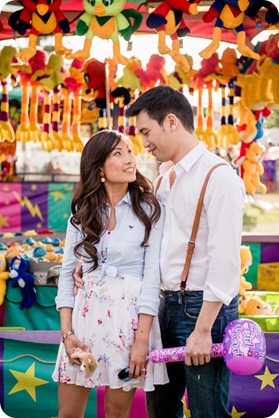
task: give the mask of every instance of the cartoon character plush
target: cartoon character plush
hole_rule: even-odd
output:
[[[86,34],[84,45],[82,50],[76,52],[71,54],[66,54],[66,58],[70,59],[75,58],[79,60],[87,60],[90,56],[90,50],[93,38],[96,36],[102,39],[111,39],[113,42],[113,60],[118,64],[127,65],[128,59],[120,53],[120,49],[119,34],[123,36],[125,40],[129,40],[131,36],[140,26],[143,18],[141,13],[134,9],[123,9],[127,0],[118,0],[106,2],[101,0],[91,1],[93,0],[83,0],[83,4],[85,12],[80,18],[77,24],[76,31],[77,35],[82,35]],[[131,23],[130,18],[134,19],[133,23]]]
[[[241,301],[238,307],[239,311],[240,314],[249,315],[271,315],[273,314],[273,310],[271,304],[264,302],[258,295],[254,294],[252,294],[252,295],[248,297],[244,297]]]
[[[21,310],[32,307],[36,300],[36,292],[34,286],[34,279],[33,275],[27,272],[27,263],[25,259],[19,256],[15,256],[10,260],[9,269],[9,276],[12,280],[10,286],[14,288],[19,286],[22,298],[19,307],[20,311]]]
[[[155,29],[158,33],[158,50],[160,54],[169,54],[175,62],[183,67],[184,71],[188,72],[190,70],[190,66],[184,55],[180,54],[179,50],[180,48],[178,37],[182,37],[186,35],[190,32],[183,17],[183,13],[194,15],[198,13],[197,6],[200,0],[183,1],[179,0],[163,0],[153,12],[149,14],[146,23],[149,28]],[[172,48],[169,48],[166,44],[166,35],[170,36],[172,40]]]
[[[1,252],[0,255],[0,305],[2,305],[4,300],[4,297],[6,293],[7,284],[6,282],[8,278],[9,280],[9,274],[6,270],[6,261],[5,257]]]
[[[243,245],[242,245],[240,249],[241,270],[240,284],[238,294],[242,296],[244,295],[246,290],[250,290],[252,288],[252,284],[246,281],[245,277],[242,275],[248,272],[249,268],[252,264],[252,254],[249,246]]]
[[[247,193],[254,194],[258,191],[264,193],[266,192],[266,187],[260,180],[260,175],[264,173],[264,169],[261,162],[263,154],[266,148],[261,144],[255,141],[253,141],[247,150],[246,155],[244,161],[242,165],[243,169],[243,179]]]
[[[11,14],[9,20],[9,24],[13,30],[17,32],[21,35],[25,34],[27,30],[31,29],[29,37],[29,43],[28,47],[22,50],[18,55],[23,61],[27,61],[36,54],[36,48],[37,38],[39,34],[48,34],[55,33],[55,51],[57,55],[62,55],[66,53],[70,53],[72,51],[62,46],[62,32],[69,33],[70,29],[69,23],[66,17],[60,8],[62,0],[21,0],[22,4],[24,8]]]
[[[80,348],[78,346],[70,356],[74,359],[78,359],[81,361],[80,370],[84,372],[85,372],[85,379],[88,379],[91,375],[95,371],[97,367],[97,363],[93,355],[88,351],[84,351]]]
[[[206,23],[216,19],[212,37],[212,42],[202,51],[198,54],[204,58],[208,58],[219,48],[221,39],[222,28],[233,29],[237,32],[237,43],[239,52],[244,55],[257,60],[261,57],[246,45],[246,36],[243,24],[246,9],[247,9],[251,0],[215,0],[210,7],[210,9],[203,15],[203,19]]]

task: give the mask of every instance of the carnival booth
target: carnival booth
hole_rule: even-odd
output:
[[[102,6],[102,16],[94,6],[80,0],[47,2],[43,1],[14,0],[0,7],[0,98],[1,102],[0,123],[0,353],[0,406],[7,415],[16,418],[57,417],[57,386],[51,379],[60,339],[59,314],[55,307],[55,299],[64,249],[64,238],[74,184],[78,181],[79,157],[85,143],[92,133],[105,128],[115,128],[130,135],[141,169],[153,180],[158,170],[157,164],[144,150],[133,120],[125,117],[125,108],[143,92],[157,84],[169,84],[193,99],[196,122],[196,136],[213,152],[229,161],[244,181],[248,197],[261,193],[278,191],[278,163],[265,158],[267,149],[261,142],[266,120],[279,105],[279,14],[274,1],[210,0],[147,2],[118,0]],[[232,373],[230,408],[233,417],[262,418],[273,415],[279,405],[279,235],[244,235],[241,250],[241,272],[239,294],[239,313],[243,320],[251,320],[260,326],[267,347],[261,353],[262,362],[256,372],[242,375]],[[144,64],[133,49],[133,38],[149,32],[156,40],[156,48]],[[91,391],[85,418],[104,418],[104,387]],[[146,418],[144,392],[138,390],[133,403],[131,418]],[[207,45],[198,51],[198,64],[187,52],[191,37],[207,38]],[[26,291],[14,284],[11,274],[15,257],[20,259],[20,272]],[[107,58],[102,60],[95,54],[94,43],[95,37],[109,46]],[[251,41],[261,30],[267,33],[266,39],[254,45]],[[70,35],[77,35],[83,40],[81,48],[70,42]],[[191,417],[185,393],[185,417]],[[25,38],[25,46],[18,47],[19,37]],[[220,41],[231,42],[227,48],[221,48]],[[166,60],[172,63],[172,71],[166,69]],[[46,35],[49,43],[42,47]],[[221,104],[216,107],[216,96]]]

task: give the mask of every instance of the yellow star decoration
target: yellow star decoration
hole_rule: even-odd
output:
[[[19,372],[14,370],[10,370],[10,371],[14,376],[17,380],[16,384],[9,393],[9,395],[19,392],[23,390],[26,390],[32,399],[36,402],[36,387],[39,386],[49,383],[48,381],[35,377],[35,363],[33,363],[28,369],[25,373]]]
[[[4,192],[8,192],[10,190],[9,186],[5,185],[3,189]]]
[[[234,406],[232,409],[232,417],[235,418],[239,418],[246,414],[245,412],[238,412]]]
[[[7,217],[0,215],[0,228],[4,227],[2,226],[7,226],[5,227],[9,226],[8,221],[7,223],[8,218],[9,217]]]
[[[6,206],[10,205],[10,200],[5,200],[4,203]]]
[[[64,213],[63,215],[63,219],[68,219],[69,215],[68,213]]]
[[[274,382],[273,381],[279,374],[271,374],[269,371],[268,367],[266,365],[265,370],[265,371],[263,375],[255,375],[255,377],[262,381],[261,390],[265,388],[265,386],[269,385],[274,388],[275,388]]]
[[[65,195],[63,191],[59,190],[54,190],[56,191],[53,191],[49,194],[53,195],[55,201],[59,200],[60,199],[65,199]]]
[[[33,184],[31,186],[31,190],[34,190],[32,191],[37,190],[37,185]]]

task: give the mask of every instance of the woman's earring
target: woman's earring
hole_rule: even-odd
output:
[[[104,183],[106,181],[104,176],[102,177],[101,178],[101,182]]]

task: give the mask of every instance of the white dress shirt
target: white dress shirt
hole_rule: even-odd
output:
[[[138,313],[143,313],[156,316],[158,314],[160,281],[159,262],[160,247],[164,221],[164,208],[162,208],[162,213],[160,219],[157,223],[151,230],[148,242],[145,247],[140,246],[144,236],[145,228],[133,211],[131,204],[131,198],[128,192],[123,199],[116,205],[116,224],[114,229],[108,234],[107,230],[96,245],[98,253],[99,264],[98,269],[93,272],[95,277],[100,277],[105,274],[112,276],[119,274],[125,274],[138,277],[142,282],[142,289],[137,301]],[[68,220],[65,242],[65,247],[62,265],[58,285],[58,294],[56,298],[56,304],[57,308],[74,306],[74,280],[72,274],[76,266],[78,261],[73,252],[75,244],[81,240],[81,234]],[[83,259],[83,272],[87,273],[93,264]],[[144,206],[147,212],[150,210],[146,204]]]
[[[240,276],[240,249],[242,233],[242,222],[245,209],[245,188],[242,180],[229,164],[217,168],[212,172],[206,189],[196,241],[186,286],[186,290],[204,292],[203,298],[207,301],[221,301],[227,306],[238,292]],[[170,190],[169,177],[171,169],[169,163],[161,165],[160,172],[163,178],[157,194],[158,198],[164,204],[166,211],[165,224],[161,248],[160,266],[161,272],[161,289],[176,291],[180,289],[180,280],[184,265],[188,243],[191,233],[198,200],[204,180],[211,167],[216,164],[225,161],[208,150],[200,142],[196,147],[174,166],[176,178]]]

